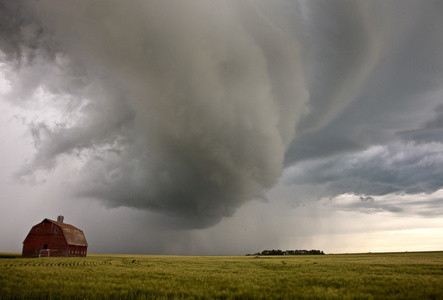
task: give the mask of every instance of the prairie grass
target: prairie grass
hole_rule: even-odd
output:
[[[443,299],[443,252],[360,254],[307,256],[271,256],[256,258],[249,256],[161,256],[139,255],[89,255],[85,258],[20,258],[13,254],[0,255],[0,299],[405,299]]]

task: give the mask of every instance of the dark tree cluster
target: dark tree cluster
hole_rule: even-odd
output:
[[[262,255],[260,256],[271,255],[324,255],[324,252],[320,250],[288,250],[284,251],[279,249],[277,250],[264,250],[261,252],[256,253],[252,254],[247,254],[245,255],[250,256],[254,255],[257,256]]]

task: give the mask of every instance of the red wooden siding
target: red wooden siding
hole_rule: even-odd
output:
[[[87,251],[87,243],[82,231],[71,225],[54,221],[53,220],[45,219],[40,223],[32,227],[28,235],[23,243],[23,248],[22,257],[49,257],[53,256],[76,257],[86,257]]]

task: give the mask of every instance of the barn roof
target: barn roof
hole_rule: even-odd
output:
[[[70,224],[62,223],[49,219],[46,218],[44,221],[46,220],[55,224],[61,227],[62,230],[68,244],[71,245],[84,246],[88,246],[86,239],[84,235],[83,231]]]

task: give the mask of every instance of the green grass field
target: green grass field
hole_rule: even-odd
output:
[[[85,258],[29,258],[25,259],[13,254],[0,253],[0,299],[210,299],[214,298],[219,299],[443,299],[443,252],[425,252],[419,253],[361,254],[306,256],[276,256],[256,258],[252,256],[194,256],[102,255],[89,255]]]

